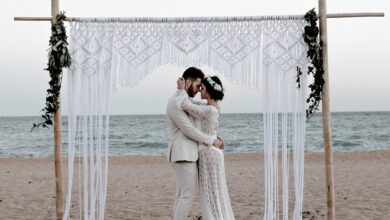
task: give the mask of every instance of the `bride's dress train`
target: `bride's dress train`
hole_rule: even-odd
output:
[[[202,214],[204,220],[233,220],[234,217],[229,197],[226,181],[224,163],[224,156],[222,150],[214,147],[202,147],[199,152],[199,179],[201,202]]]
[[[212,147],[201,145],[199,149],[199,158],[198,162],[199,172],[199,185],[201,202],[202,218],[204,220],[234,220],[234,217],[229,197],[225,174],[224,159],[223,151],[215,147]],[[183,91],[178,99],[177,105],[201,122],[201,128],[202,132],[211,136],[217,136],[216,131],[218,124],[219,110],[213,106],[198,103],[194,103],[188,99],[188,95]]]

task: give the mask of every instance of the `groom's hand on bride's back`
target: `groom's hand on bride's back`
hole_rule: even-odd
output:
[[[220,148],[222,151],[224,148],[224,142],[221,138],[217,136],[217,140],[218,139],[222,141],[222,146]]]
[[[218,148],[222,150],[223,148],[224,150],[224,143],[222,139],[218,138],[216,140],[215,138],[213,145]]]

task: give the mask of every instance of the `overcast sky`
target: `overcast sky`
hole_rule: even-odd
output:
[[[390,111],[390,0],[328,0],[328,13],[351,12],[385,12],[386,18],[358,18],[328,19],[331,111]],[[0,26],[2,30],[0,36],[0,116],[39,115],[45,103],[45,97],[49,79],[48,72],[43,70],[46,66],[48,42],[50,34],[50,22],[13,22],[13,16],[50,16],[50,1],[34,0],[0,1]],[[65,10],[68,17],[147,17],[194,16],[245,16],[303,14],[313,7],[317,8],[318,0],[242,0],[238,1],[226,0],[199,0],[195,1],[175,0],[109,0],[67,0],[60,2],[60,10]],[[180,75],[185,68],[173,67],[160,67],[151,74],[136,88],[120,90],[112,95],[112,114],[164,114],[167,100],[174,90],[176,77]],[[224,81],[226,92],[222,107],[222,113],[245,112],[260,112],[260,94],[240,88]],[[63,87],[63,114],[66,114],[66,72]],[[208,74],[217,74],[209,69],[203,69]]]

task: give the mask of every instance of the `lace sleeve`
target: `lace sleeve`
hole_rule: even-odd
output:
[[[206,103],[202,101],[198,101],[193,99],[191,99],[191,101],[193,104],[200,105],[206,105]]]
[[[182,92],[177,98],[177,103],[176,103],[178,108],[183,110],[189,113],[193,117],[198,119],[209,118],[210,114],[210,107],[206,105],[201,105],[201,103],[200,102],[196,102],[199,104],[194,104],[193,102],[189,100],[188,96],[186,96],[185,92]]]
[[[192,103],[189,99],[184,99],[182,103],[181,104],[182,109],[187,112],[194,117],[198,119],[209,118],[210,112],[210,107],[206,105],[200,105]]]

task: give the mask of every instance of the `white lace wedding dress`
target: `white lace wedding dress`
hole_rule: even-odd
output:
[[[199,152],[198,169],[199,167],[199,187],[201,200],[202,220],[234,220],[234,217],[229,197],[225,174],[223,151],[215,147],[211,146],[200,145]],[[219,111],[216,107],[193,101],[189,99],[187,94],[184,90],[179,94],[177,106],[182,109],[201,122],[201,129],[203,133],[212,136],[217,136],[216,130],[218,125]]]

